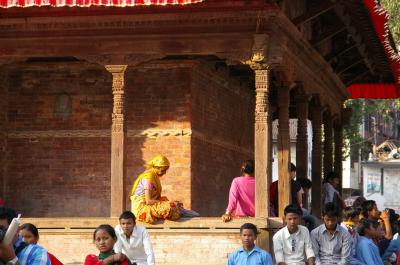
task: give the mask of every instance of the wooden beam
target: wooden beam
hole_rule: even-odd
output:
[[[289,168],[290,162],[290,144],[289,121],[289,103],[290,99],[289,88],[285,83],[282,86],[278,88],[278,101],[279,115],[278,138],[278,186],[279,194],[278,192],[279,208],[279,217],[284,217],[284,209],[287,205],[291,204],[292,199],[291,196],[291,180]]]
[[[350,80],[345,83],[347,85],[349,85],[353,83],[359,79],[365,76],[366,74],[370,73],[369,69],[365,71],[358,74]]]
[[[340,191],[342,191],[343,184],[342,175],[343,151],[342,149],[343,145],[343,127],[340,120],[334,125],[334,144],[335,142],[334,151],[334,158],[335,156],[334,165],[334,171],[339,174],[341,181]]]
[[[328,173],[332,171],[333,169],[333,119],[332,119],[330,111],[326,111],[324,117],[324,154],[323,159],[324,177],[326,177]]]
[[[336,27],[326,32],[325,32],[316,38],[310,41],[313,46],[316,46],[325,41],[346,30],[346,27],[344,26],[336,26]]]
[[[270,69],[256,64],[253,68],[255,72],[256,99],[255,114],[255,136],[254,140],[255,160],[255,179],[256,183],[255,198],[255,216],[261,218],[269,217],[269,197],[267,192],[269,189],[271,182],[272,160],[271,131],[270,105],[268,97],[270,86]]]
[[[304,14],[296,18],[292,21],[296,26],[300,26],[300,25],[309,21],[319,16],[332,9],[336,4],[336,3],[329,1],[322,1],[324,2],[310,9]]]
[[[124,76],[127,65],[106,65],[105,67],[112,75],[113,110],[112,117],[111,148],[111,196],[110,217],[118,217],[125,209],[125,187],[124,183],[125,175],[125,135],[124,102]]]
[[[312,214],[319,218],[321,217],[322,201],[321,195],[322,191],[322,167],[321,160],[322,162],[321,141],[321,135],[322,113],[322,109],[320,104],[318,100],[315,100],[311,106],[312,124],[313,135],[312,140],[312,194]]]
[[[307,131],[308,111],[308,107],[309,103],[308,100],[308,96],[304,92],[299,90],[296,95],[296,110],[298,122],[297,123],[297,128],[296,151],[296,178],[307,178],[308,166],[308,135]]]
[[[339,69],[336,71],[335,72],[339,75],[340,75],[346,71],[359,64],[363,62],[364,62],[364,58],[362,58],[354,62],[353,61],[348,65],[345,66],[340,69]]]
[[[355,42],[354,44],[347,46],[341,50],[339,51],[330,53],[329,55],[325,56],[325,60],[329,62],[330,62],[335,58],[340,56],[351,50],[352,50],[352,49],[357,47],[357,45]]]

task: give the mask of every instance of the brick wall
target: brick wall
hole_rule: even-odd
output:
[[[192,150],[191,154],[192,168],[192,205],[194,209],[200,212],[202,216],[219,216],[226,210],[230,185],[233,178],[240,175],[240,167],[243,160],[253,159],[254,140],[254,93],[252,89],[234,82],[234,78],[229,77],[225,69],[216,71],[211,67],[199,64],[193,71],[192,86]]]
[[[149,231],[157,265],[196,265],[202,263],[217,265],[226,264],[228,255],[241,246],[240,238],[237,229],[230,232],[223,232],[213,231],[209,232],[201,231],[195,232],[188,230],[180,229],[180,231],[166,232],[159,232],[156,230],[149,230]],[[58,233],[44,232],[40,231],[41,238],[39,244],[46,248],[66,265],[79,264],[83,264],[86,255],[91,254],[98,254],[98,250],[94,246],[92,238],[92,232],[87,232],[62,234]]]
[[[29,63],[22,65],[10,73],[9,84],[8,128],[9,132],[7,167],[7,181],[5,187],[5,196],[10,205],[27,216],[108,216],[110,200],[110,132],[112,107],[111,76],[102,68],[76,62],[66,63]]]
[[[126,185],[128,194],[135,179],[145,168],[145,163],[157,154],[164,154],[171,161],[171,166],[166,175],[162,177],[163,194],[171,200],[182,200],[186,206],[190,208],[190,134],[184,132],[190,132],[190,69],[193,65],[189,62],[171,61],[148,63],[144,66],[128,69],[126,75],[126,122],[128,131],[126,168],[127,172]],[[127,197],[127,204],[129,209],[130,203]]]

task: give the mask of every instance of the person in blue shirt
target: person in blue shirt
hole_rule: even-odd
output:
[[[379,224],[374,220],[366,219],[362,219],[359,223],[358,228],[358,232],[360,236],[357,243],[356,250],[356,258],[362,262],[367,265],[384,265],[379,253],[379,249],[373,241],[373,239],[380,236],[380,232],[378,228]]]
[[[25,244],[20,237],[17,232],[13,240],[13,244],[7,245],[0,243],[0,264],[15,265],[51,265],[50,259],[49,259],[47,251],[43,248],[37,245],[31,244]],[[13,218],[17,217],[17,215],[13,209],[2,206],[0,206],[0,228],[1,232],[4,236],[6,230],[10,224]],[[2,241],[2,237],[0,241]]]
[[[255,243],[258,233],[257,227],[253,224],[249,223],[246,223],[241,226],[240,231],[240,235],[243,246],[239,249],[233,253],[229,255],[228,260],[228,265],[273,265],[272,259],[271,255],[264,250],[256,246]]]

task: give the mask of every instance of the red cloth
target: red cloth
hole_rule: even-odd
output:
[[[348,87],[348,91],[351,95],[351,98],[372,98],[376,99],[400,98],[400,57],[396,50],[391,47],[388,37],[389,33],[387,12],[374,0],[364,0],[364,4],[368,9],[371,19],[373,25],[387,56],[390,60],[393,76],[396,81],[392,84],[355,84]]]
[[[4,8],[17,7],[45,6],[59,7],[68,6],[77,6],[81,7],[98,6],[107,6],[124,7],[146,5],[179,5],[192,4],[202,2],[205,0],[0,0],[0,7]]]
[[[0,206],[4,206],[5,202],[1,197],[0,200]]]
[[[102,260],[99,260],[97,256],[95,255],[88,255],[85,260],[84,265],[102,265],[104,264]],[[119,264],[122,265],[129,265],[128,261],[126,260]],[[53,263],[51,264],[53,265]]]
[[[49,258],[51,262],[51,265],[63,265],[63,263],[58,260],[55,256],[50,253],[48,253]]]

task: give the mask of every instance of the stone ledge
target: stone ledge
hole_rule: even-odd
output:
[[[282,221],[278,218],[234,218],[231,222],[223,223],[219,217],[199,217],[197,218],[183,218],[177,221],[161,221],[155,224],[150,224],[138,222],[139,225],[143,226],[152,231],[171,233],[178,233],[184,230],[187,232],[191,231],[192,232],[196,231],[196,233],[203,231],[207,233],[211,232],[215,233],[222,232],[228,232],[228,230],[239,229],[242,224],[248,222],[256,224],[259,229],[267,230],[274,229],[278,229],[283,226]],[[23,218],[21,223],[33,223],[42,231],[48,233],[86,233],[89,231],[93,231],[99,224],[109,224],[115,226],[118,222],[118,218],[96,217],[58,217],[52,218]]]

